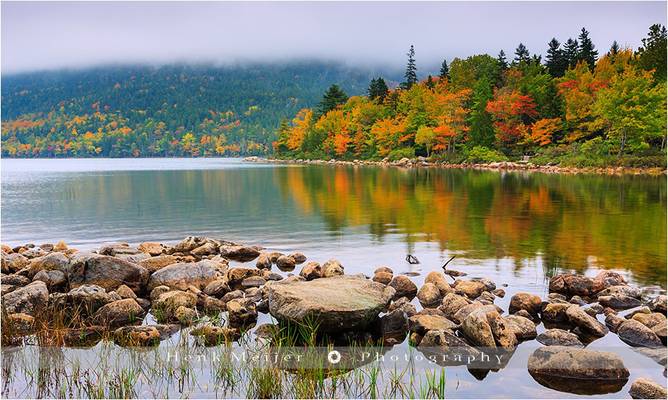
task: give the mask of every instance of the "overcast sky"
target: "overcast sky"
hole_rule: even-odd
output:
[[[666,2],[512,2],[424,3],[374,2],[356,3],[254,2],[246,3],[226,2],[66,3],[12,2],[2,1],[2,73],[69,67],[83,67],[100,64],[141,62],[158,64],[175,61],[209,61],[226,63],[238,61],[279,61],[297,58],[322,58],[375,66],[398,67],[404,65],[408,46],[415,44],[418,66],[434,68],[440,60],[482,53],[496,54],[502,48],[510,58],[517,44],[522,41],[532,53],[545,53],[548,41],[554,36],[563,42],[570,36],[575,37],[584,25],[601,53],[607,51],[613,40],[636,48],[652,23],[666,24]]]

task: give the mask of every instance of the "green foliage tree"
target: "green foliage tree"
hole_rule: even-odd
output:
[[[486,110],[487,103],[493,99],[493,94],[492,85],[486,77],[482,77],[474,87],[471,102],[471,112],[468,121],[470,125],[469,135],[471,142],[471,146],[478,146],[493,147],[495,136],[492,117]]]
[[[470,56],[465,59],[454,58],[450,66],[450,81],[455,88],[468,88],[472,89],[475,85],[477,81],[484,77],[490,82],[499,82],[501,75],[501,71],[497,60],[487,54]]]
[[[662,147],[665,143],[666,121],[666,87],[664,82],[654,86],[651,74],[633,68],[629,68],[620,75],[615,77],[607,88],[602,89],[598,94],[594,107],[594,114],[601,119],[606,128],[607,136],[620,147],[617,154],[621,155],[628,149],[633,151],[648,147],[651,141],[661,141]]]
[[[655,70],[654,76],[659,81],[666,81],[666,70],[667,66],[666,59],[667,37],[666,27],[659,24],[655,24],[650,27],[647,38],[642,38],[642,45],[637,51],[638,63],[644,70]]]
[[[427,156],[430,156],[432,148],[435,142],[436,138],[436,134],[432,128],[425,126],[421,126],[416,133],[415,140],[415,144],[424,146],[427,152]]]
[[[408,60],[407,65],[404,77],[404,82],[402,82],[401,87],[404,89],[409,89],[418,82],[417,73],[417,69],[415,59],[415,52],[414,47],[415,46],[411,45],[408,54],[407,52]]]

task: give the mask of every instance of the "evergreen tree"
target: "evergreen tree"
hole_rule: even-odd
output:
[[[614,58],[619,52],[620,48],[617,41],[615,40],[611,46],[611,47],[608,53],[607,52],[608,56],[609,56]]]
[[[389,90],[387,85],[383,78],[379,77],[371,80],[368,90],[368,95],[371,100],[378,100],[379,103],[383,103],[387,95]]]
[[[564,56],[564,62],[568,68],[572,68],[577,64],[578,56],[578,41],[570,38],[565,43],[563,52]]]
[[[559,42],[555,37],[548,43],[548,47],[546,59],[546,66],[551,76],[555,77],[559,77],[563,76],[567,67],[567,61],[565,60],[564,53]]]
[[[400,85],[404,89],[410,89],[414,84],[418,82],[417,74],[417,70],[415,60],[415,52],[414,47],[415,46],[411,45],[408,54],[407,52],[408,60],[406,70],[404,77],[405,77],[405,81]]]
[[[524,43],[520,43],[515,51],[515,57],[513,61],[513,65],[517,65],[526,64],[530,62],[530,54],[528,50],[525,45],[522,44]]]
[[[642,39],[642,46],[637,50],[636,54],[638,57],[638,63],[644,70],[655,70],[655,79],[662,81],[666,81],[666,72],[667,64],[666,59],[667,37],[666,27],[659,24],[653,24],[650,28],[647,38]]]
[[[322,101],[319,103],[318,110],[319,115],[323,115],[330,111],[334,109],[339,105],[345,103],[348,99],[347,95],[338,85],[334,84],[329,87],[329,88],[323,97]]]
[[[431,75],[428,75],[428,77],[426,81],[426,86],[431,89],[433,89],[435,86],[435,84]]]
[[[439,77],[442,79],[449,79],[449,68],[446,60],[444,59],[441,65],[441,67]]]
[[[589,37],[589,32],[583,27],[578,38],[579,44],[577,55],[577,62],[582,61],[586,62],[589,66],[590,70],[593,70],[598,56],[598,52],[596,51],[593,43]]]
[[[508,68],[508,64],[505,53],[503,50],[500,50],[500,51],[497,57],[497,61],[502,72]]]
[[[471,101],[471,110],[469,118],[470,129],[469,134],[472,146],[483,146],[492,148],[495,138],[495,134],[493,125],[492,116],[486,110],[487,103],[493,99],[493,92],[491,84],[487,78],[483,77],[475,84]]]

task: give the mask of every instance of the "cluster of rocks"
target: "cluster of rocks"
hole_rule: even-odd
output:
[[[341,338],[359,337],[359,332],[366,332],[390,346],[406,340],[425,353],[443,353],[454,350],[475,356],[485,350],[512,353],[522,341],[535,339],[544,346],[533,352],[528,363],[529,372],[542,385],[569,392],[569,379],[577,379],[583,391],[587,381],[604,394],[624,385],[630,374],[617,354],[586,349],[587,344],[613,331],[628,345],[644,349],[666,349],[666,295],[647,298],[640,289],[628,284],[620,273],[605,271],[592,278],[575,274],[562,274],[551,277],[547,299],[523,291],[512,295],[507,313],[494,302],[505,295],[505,290],[486,278],[464,279],[466,273],[431,271],[420,288],[406,275],[396,274],[389,266],[378,267],[371,278],[361,275],[345,275],[343,264],[333,259],[322,264],[307,260],[303,253],[285,254],[211,238],[190,236],[172,246],[156,243],[143,243],[136,247],[125,244],[106,245],[93,252],[78,252],[62,243],[13,247],[2,246],[2,298],[3,344],[38,331],[58,332],[58,342],[69,346],[95,342],[105,335],[124,346],[155,345],[184,326],[194,326],[189,333],[208,345],[235,340],[257,323],[258,313],[269,313],[281,323],[314,324],[316,331]],[[274,325],[257,326],[255,334],[262,337],[276,331]],[[275,266],[282,271],[292,271],[302,263],[299,273],[286,277],[271,270]],[[648,393],[648,382],[634,384],[634,392]],[[156,318],[157,324],[141,325],[148,312]],[[218,316],[225,324],[213,324],[206,316]],[[231,266],[231,262],[246,263],[254,261],[256,266]],[[537,326],[542,323],[546,329],[538,335]],[[661,385],[650,389],[661,394]]]
[[[393,161],[388,158],[379,161],[365,160],[336,160],[284,159],[262,158],[254,156],[243,158],[247,162],[264,163],[332,165],[358,165],[389,166],[405,168],[461,168],[481,170],[512,171],[531,171],[535,172],[569,174],[590,173],[612,175],[631,174],[635,175],[644,174],[657,175],[666,174],[666,169],[660,168],[605,167],[589,167],[585,168],[573,167],[563,167],[555,165],[539,165],[524,161],[516,162],[505,161],[488,163],[460,163],[454,164],[443,161],[432,161],[425,157],[417,157],[413,159],[405,158]]]

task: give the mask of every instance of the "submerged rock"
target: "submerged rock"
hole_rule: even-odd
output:
[[[384,343],[391,345],[401,343],[405,338],[409,330],[409,322],[406,314],[403,309],[398,308],[384,315],[380,319],[380,328]]]
[[[536,338],[537,334],[536,325],[529,319],[521,316],[513,315],[504,317],[504,319],[510,328],[515,334],[518,341],[530,340]]]
[[[393,297],[395,291],[390,287],[358,277],[346,276],[328,278],[309,281],[282,281],[267,285],[270,314],[281,321],[290,321],[300,323],[304,323],[310,320],[318,321],[320,330],[327,332],[338,332],[348,330],[363,329],[369,326],[387,306]]]
[[[418,314],[409,318],[409,329],[414,332],[424,335],[431,330],[454,330],[458,325],[442,316],[434,315],[422,315]]]
[[[540,343],[546,346],[567,346],[584,347],[578,336],[570,332],[560,329],[548,329],[536,337],[536,340]]]
[[[599,296],[598,301],[602,306],[609,307],[615,309],[627,309],[637,307],[641,305],[641,301],[636,298],[624,295],[612,295],[608,296]]]
[[[122,327],[114,331],[113,337],[116,344],[126,347],[145,346],[151,346],[159,344],[161,337],[160,331],[153,326],[128,326]]]
[[[602,394],[619,392],[626,383],[629,377],[629,372],[620,357],[613,353],[561,346],[549,346],[540,348],[533,352],[528,361],[528,370],[533,378],[542,385],[559,391],[580,394]]]
[[[635,320],[631,319],[624,322],[618,327],[617,332],[620,339],[631,346],[644,347],[648,347],[652,348],[657,347],[661,347],[662,343],[658,336],[650,328]]]

